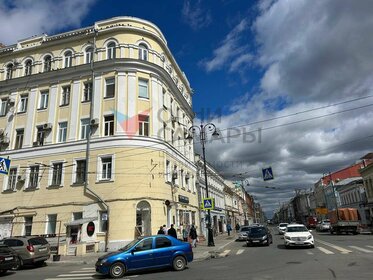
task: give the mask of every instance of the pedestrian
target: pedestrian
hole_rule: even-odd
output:
[[[190,229],[189,235],[192,240],[192,246],[194,247],[198,246],[196,244],[198,235],[197,234],[196,228],[195,228],[193,224]]]
[[[188,240],[188,231],[187,226],[186,224],[183,228],[182,233],[184,243],[185,242],[189,241]]]
[[[177,234],[173,224],[170,225],[172,226],[168,229],[167,233],[168,235],[173,237],[177,239]]]
[[[163,231],[165,235],[167,234],[167,230],[166,225],[163,225]]]
[[[232,229],[230,222],[229,224],[228,222],[227,227],[228,236],[230,236],[230,231],[231,233]]]
[[[237,223],[235,227],[236,231],[238,232],[240,228],[240,225]]]
[[[163,227],[164,226],[160,226],[160,228],[157,233],[158,234],[165,234]]]

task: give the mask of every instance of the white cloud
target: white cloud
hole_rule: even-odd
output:
[[[190,3],[193,2],[189,0],[185,0],[183,5],[182,14],[184,20],[192,29],[197,30],[201,29],[209,25],[212,21],[212,19],[210,11],[208,10],[203,9],[202,5],[201,0],[199,0],[194,3]]]
[[[69,28],[79,27],[83,18],[84,18],[95,1],[96,0],[82,0],[78,1],[72,0],[63,0],[59,1],[51,0],[40,0],[36,1],[32,0],[17,0],[13,1],[8,0],[0,2],[0,42],[7,45],[16,43],[18,40],[44,33],[52,33]],[[17,29],[13,27],[17,25]]]

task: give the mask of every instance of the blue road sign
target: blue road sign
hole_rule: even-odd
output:
[[[262,173],[263,179],[264,181],[273,180],[274,178],[273,172],[271,167],[267,167],[269,168],[264,168],[262,169]]]
[[[213,198],[204,198],[203,201],[203,208],[206,210],[213,210],[214,208],[214,202]]]
[[[8,175],[10,167],[11,160],[5,158],[1,158],[0,156],[0,174],[3,174]]]

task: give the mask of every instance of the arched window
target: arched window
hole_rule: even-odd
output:
[[[151,235],[151,208],[150,204],[146,201],[143,200],[138,203],[136,209],[136,227],[138,236],[147,236]]]
[[[12,79],[13,75],[13,69],[14,65],[11,63],[10,62],[7,66],[6,71],[6,79]]]
[[[46,72],[52,71],[51,70],[52,59],[50,55],[48,55],[44,57],[44,67],[43,71]]]
[[[108,44],[107,47],[107,59],[115,59],[116,57],[115,46],[116,48],[115,43],[116,42],[112,42]]]
[[[66,51],[64,55],[64,66],[65,68],[73,66],[72,65],[72,52],[70,51]]]
[[[139,59],[143,60],[147,60],[148,54],[148,49],[146,45],[144,44],[139,44]]]
[[[25,64],[25,76],[31,75],[32,73],[32,60],[30,59],[26,61]]]
[[[85,51],[85,62],[87,63],[91,63],[93,56],[93,48],[91,47],[87,47]]]

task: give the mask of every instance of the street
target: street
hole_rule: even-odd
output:
[[[272,228],[274,242],[268,247],[246,247],[246,242],[232,242],[226,247],[214,258],[190,263],[188,268],[180,273],[165,269],[157,271],[140,272],[126,276],[122,279],[168,279],[172,278],[183,279],[301,279],[373,279],[373,272],[371,268],[373,261],[373,235],[331,235],[327,233],[320,233],[313,231],[317,247],[313,249],[303,248],[284,249],[282,236],[278,235],[275,228]],[[95,273],[93,264],[85,264],[49,263],[48,265],[40,268],[27,267],[17,272],[9,272],[2,279],[52,280],[63,279],[68,280],[91,279],[105,279],[105,277]]]

